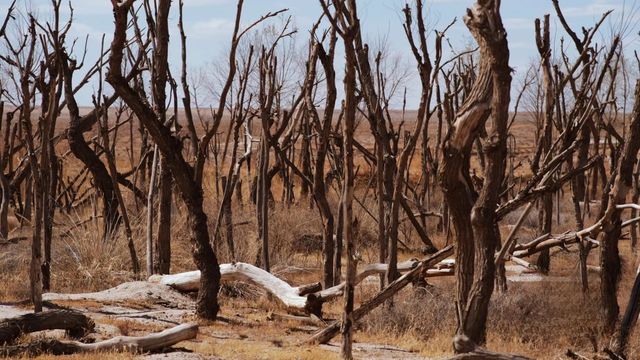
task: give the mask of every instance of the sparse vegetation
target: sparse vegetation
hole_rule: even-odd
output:
[[[635,3],[605,13],[579,31],[565,16],[560,0],[551,0],[553,14],[530,14],[535,58],[525,73],[510,68],[511,49],[498,0],[477,0],[462,19],[477,45],[457,50],[447,36],[456,23],[430,23],[429,6],[460,6],[408,1],[398,13],[403,29],[405,50],[416,71],[403,70],[393,50],[383,44],[371,45],[359,15],[363,4],[355,0],[318,0],[318,17],[309,29],[296,29],[295,14],[278,8],[257,18],[247,17],[245,0],[237,0],[227,56],[210,78],[189,65],[188,1],[112,0],[113,31],[95,55],[78,45],[72,0],[68,12],[61,0],[51,0],[44,15],[15,0],[0,15],[0,266],[0,332],[22,321],[19,334],[0,344],[0,356],[124,359],[164,352],[169,357],[252,359],[380,358],[525,359],[640,359],[640,343],[636,324],[640,310],[640,279],[637,244],[640,185],[640,60],[626,40],[638,33],[632,22],[640,13]],[[79,310],[74,315],[92,326],[75,342],[58,329],[69,329],[58,309]],[[407,109],[407,86],[414,74],[419,83],[416,109]],[[29,326],[32,311],[49,320],[43,328]]]

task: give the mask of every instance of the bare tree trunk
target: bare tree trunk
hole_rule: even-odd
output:
[[[159,193],[159,208],[158,231],[154,248],[155,252],[154,261],[154,272],[160,274],[167,274],[170,272],[171,256],[171,231],[173,182],[171,173],[164,157],[161,157],[160,164]]]
[[[544,106],[544,121],[541,135],[539,139],[539,144],[540,148],[537,152],[541,154],[544,159],[551,149],[552,142],[553,118],[553,112],[555,104],[555,92],[551,70],[551,48],[549,26],[549,14],[544,16],[544,23],[542,29],[540,26],[540,20],[536,19],[535,23],[536,27],[536,42],[541,59],[541,65],[543,72],[543,78],[545,91]],[[550,233],[552,229],[553,207],[553,193],[547,193],[542,197],[541,204],[542,209],[539,214],[539,235]],[[550,257],[549,250],[545,250],[540,253],[537,261],[537,265],[541,272],[548,273],[550,265]],[[535,163],[533,171],[536,172],[539,167],[539,163]]]
[[[8,214],[10,198],[10,185],[8,180],[4,174],[4,167],[0,158],[0,239],[5,240],[8,238]]]
[[[73,71],[67,59],[62,59],[64,80],[65,97],[70,116],[69,127],[67,131],[67,139],[70,150],[77,159],[80,160],[93,176],[95,185],[102,196],[103,204],[103,239],[107,240],[118,228],[120,221],[117,198],[112,180],[106,167],[99,157],[86,142],[83,136],[83,132],[85,128],[89,128],[98,121],[97,114],[95,110],[83,117],[80,116],[79,109],[73,93]]]
[[[640,200],[640,159],[636,165],[636,169],[634,173],[633,180],[633,188],[631,202],[637,204]],[[631,224],[630,232],[631,246],[632,251],[635,255],[637,249],[638,241],[638,223]],[[636,209],[632,209],[630,218],[634,218],[638,216],[638,212]]]
[[[109,61],[109,71],[107,79],[117,93],[130,107],[155,141],[160,151],[165,158],[188,211],[188,226],[190,230],[194,262],[201,272],[201,283],[196,304],[196,312],[199,317],[207,319],[215,319],[219,309],[217,298],[220,281],[220,271],[217,258],[211,247],[206,215],[203,210],[203,200],[201,178],[194,176],[194,169],[183,159],[178,141],[172,136],[170,129],[159,122],[155,113],[133,88],[128,83],[121,73],[124,49],[127,38],[128,13],[132,4],[128,2],[122,4],[114,3],[114,13],[115,27]],[[169,0],[160,0],[158,7],[159,30],[157,43],[164,48],[168,48],[168,19],[170,4]],[[167,66],[166,56],[158,55],[157,63],[161,66]],[[242,1],[237,8],[241,9]],[[202,146],[206,148],[206,143]]]
[[[160,155],[156,145],[154,152],[147,200],[147,217],[146,240],[146,269],[149,276],[155,273],[155,270],[153,264],[154,251],[153,246],[153,232],[155,221],[155,199],[157,191],[157,182],[158,164]]]
[[[499,11],[499,2],[488,1],[477,4],[466,12],[465,23],[480,46],[480,61],[478,74],[471,91],[458,111],[457,118],[451,127],[443,145],[443,164],[440,174],[440,180],[452,217],[458,245],[456,258],[458,333],[466,335],[474,342],[479,344],[484,342],[488,306],[494,286],[495,268],[494,258],[497,245],[501,240],[496,230],[496,210],[505,170],[507,124],[511,76],[508,64],[509,54],[506,37]],[[482,128],[490,111],[493,118],[493,126],[483,146],[487,162],[483,187],[477,201],[469,177],[469,158],[474,140]]]
[[[121,217],[125,227],[125,233],[132,265],[132,271],[136,274],[140,273],[140,266],[137,255],[133,238],[131,226],[129,219],[127,210],[117,181],[118,175],[114,157],[110,150],[109,144],[108,123],[108,107],[106,106],[102,106],[101,115],[103,119],[101,128],[104,150],[108,165],[114,190],[119,206]]]
[[[327,198],[327,185],[325,181],[325,161],[329,148],[330,137],[337,93],[335,81],[334,54],[336,39],[335,30],[331,32],[330,43],[328,53],[321,43],[316,43],[311,55],[307,72],[307,84],[305,90],[305,102],[307,110],[320,130],[317,153],[315,160],[315,173],[313,173],[313,192],[314,198],[320,212],[323,224],[323,286],[327,288],[340,283],[340,268],[342,244],[337,241],[340,235],[334,240],[334,217]],[[321,123],[312,97],[312,87],[316,77],[316,59],[321,61],[325,73],[327,88],[327,93],[324,112]]]
[[[344,290],[344,305],[342,317],[342,325],[340,329],[342,335],[341,358],[346,359],[353,359],[352,349],[354,320],[351,316],[354,309],[354,291],[357,262],[355,250],[354,223],[352,206],[354,193],[354,157],[353,153],[354,129],[357,108],[356,87],[357,65],[357,53],[354,43],[356,39],[356,32],[360,32],[356,4],[356,0],[341,0],[335,4],[336,10],[335,17],[339,18],[340,28],[335,18],[329,11],[328,4],[324,1],[320,1],[326,16],[330,17],[335,30],[340,34],[344,44],[346,61],[343,83],[344,83],[345,99],[343,104],[344,117],[342,121],[343,145],[343,174],[344,183],[341,204],[343,211],[344,239],[346,250],[346,276]]]
[[[472,225],[476,243],[474,281],[469,294],[466,316],[463,321],[465,334],[475,343],[480,344],[486,342],[486,323],[490,298],[493,292],[495,272],[495,250],[500,241],[500,235],[497,225],[496,209],[499,202],[499,196],[504,177],[506,161],[509,109],[511,81],[508,44],[499,9],[500,1],[491,1],[483,3],[479,2],[467,15],[465,22],[480,45],[481,63],[486,61],[491,69],[492,96],[491,105],[492,127],[482,148],[486,159],[485,177],[482,189],[472,211]]]
[[[269,153],[270,153],[266,134],[264,134],[261,143],[261,151],[259,163],[259,170],[257,180],[256,203],[256,207],[258,222],[258,241],[261,246],[261,265],[266,271],[270,271],[269,256],[269,224],[268,213],[269,193],[270,193],[268,185],[270,182],[268,178],[269,162]],[[268,131],[268,129],[263,128],[263,131]]]
[[[631,292],[629,296],[629,300],[617,334],[614,343],[614,350],[618,355],[625,356],[627,351],[628,341],[629,336],[636,324],[640,313],[640,268],[638,268]]]
[[[235,248],[233,234],[233,223],[231,201],[231,195],[227,194],[227,192],[232,191],[233,187],[229,184],[233,183],[233,180],[228,180],[227,176],[222,176],[221,179],[222,183],[222,187],[224,190],[223,199],[230,199],[227,201],[223,200],[222,209],[225,223],[226,241],[228,248],[232,261],[236,262]]]
[[[638,158],[638,152],[640,148],[640,81],[637,81],[635,92],[635,103],[632,118],[625,139],[620,158],[617,163],[615,179],[609,197],[607,208],[601,222],[602,231],[599,235],[601,254],[600,258],[601,276],[601,288],[602,306],[605,322],[605,328],[609,331],[613,331],[619,315],[619,308],[617,300],[617,290],[621,268],[618,244],[621,233],[621,209],[617,209],[616,206],[625,202],[626,196],[633,185],[633,170]]]
[[[355,52],[351,38],[345,37],[346,59],[344,85],[345,83],[345,115],[343,124],[344,148],[344,183],[344,193],[342,205],[344,209],[344,237],[347,259],[346,263],[345,300],[342,333],[343,338],[341,354],[344,359],[352,359],[353,323],[351,316],[354,306],[354,286],[357,262],[355,251],[356,247],[353,229],[353,211],[352,207],[354,186],[353,137],[356,109],[357,105],[355,93],[356,79],[356,63]],[[357,18],[355,0],[349,1],[352,20]]]

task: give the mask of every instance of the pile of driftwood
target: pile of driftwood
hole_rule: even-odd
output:
[[[60,355],[80,353],[118,351],[130,351],[136,353],[144,353],[157,351],[171,346],[179,342],[195,338],[198,332],[198,326],[194,324],[182,324],[163,331],[142,336],[118,336],[107,340],[90,343],[78,341],[84,339],[94,331],[95,327],[93,320],[78,311],[68,310],[51,310],[33,314],[27,314],[0,322],[0,356],[6,357],[27,356],[35,356],[45,353]],[[40,331],[61,329],[66,331],[67,336],[76,340],[41,339],[24,344],[13,345],[15,341],[23,335]]]

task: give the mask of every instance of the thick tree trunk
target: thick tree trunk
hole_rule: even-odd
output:
[[[505,169],[507,128],[510,84],[509,53],[506,37],[499,11],[499,1],[477,2],[473,9],[468,9],[465,23],[480,46],[480,61],[478,74],[470,93],[456,115],[457,119],[451,126],[443,147],[444,160],[440,175],[440,179],[452,216],[458,245],[456,263],[458,286],[457,297],[458,333],[467,335],[474,343],[482,344],[484,340],[489,301],[493,292],[495,272],[495,250],[500,241],[499,233],[496,233],[496,212]],[[493,118],[493,126],[483,146],[487,161],[483,186],[477,201],[469,177],[469,158],[474,140],[482,129],[490,111]]]

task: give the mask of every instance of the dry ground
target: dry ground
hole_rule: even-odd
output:
[[[560,359],[567,348],[587,355],[608,345],[599,324],[597,275],[591,274],[589,294],[582,295],[578,280],[578,257],[575,248],[553,253],[551,276],[535,282],[511,281],[508,293],[494,295],[491,306],[487,347],[496,351],[512,352],[542,359]],[[196,340],[178,344],[179,355],[157,354],[149,358],[160,359],[174,357],[228,359],[337,359],[337,347],[299,345],[318,327],[297,321],[280,319],[274,315],[286,313],[281,306],[257,288],[243,284],[225,284],[221,294],[221,320],[214,323],[201,323],[200,334]],[[355,354],[360,358],[439,358],[451,354],[451,338],[455,330],[453,278],[438,278],[431,281],[428,287],[404,289],[394,300],[394,304],[374,311],[357,326]],[[68,213],[57,214],[53,246],[52,289],[58,293],[77,293],[105,290],[123,283],[138,280],[131,272],[124,234],[119,233],[109,242],[101,242],[99,220],[85,222],[93,212],[91,205]],[[55,304],[80,309],[95,317],[102,337],[144,334],[179,322],[196,321],[192,315],[193,302],[191,297],[165,289],[158,293],[140,294],[132,300],[51,300]],[[270,215],[272,271],[295,285],[320,280],[321,255],[314,249],[300,249],[298,240],[305,234],[320,234],[321,225],[317,210],[309,207],[309,200],[299,198],[290,206],[277,201]],[[29,241],[0,245],[0,301],[7,303],[28,299]],[[375,220],[364,210],[376,208],[371,194],[365,199],[368,165],[360,158],[362,182],[355,195],[364,204],[354,207],[360,224],[357,238],[363,263],[377,262]],[[248,202],[248,186],[244,186],[245,205],[234,204],[234,233],[239,261],[253,262],[259,249],[256,239],[255,207]],[[182,204],[179,200],[174,202],[172,237],[172,272],[194,270]],[[139,257],[144,260],[144,242],[146,210],[126,192]],[[533,147],[532,126],[524,116],[514,124],[513,134],[517,139],[518,159],[524,161]],[[619,299],[624,307],[636,264],[626,241],[621,241],[624,269]],[[401,250],[402,259],[423,257],[418,250],[421,244],[409,223],[402,223],[400,239],[410,248]],[[208,166],[206,178],[206,206],[211,226],[218,207],[214,181],[215,168]],[[565,192],[560,204],[560,215],[554,225],[554,233],[574,229],[569,194]],[[118,165],[121,172],[132,168],[127,151],[130,133],[124,126],[118,139]],[[522,242],[536,237],[537,214],[533,211],[519,236]],[[359,301],[374,295],[378,280],[371,279],[357,289],[356,296]],[[436,230],[436,220],[429,219],[428,231],[439,247],[452,240]],[[340,300],[325,305],[326,317],[334,320],[340,316]],[[80,169],[72,155],[66,156],[65,175],[71,177]],[[630,358],[640,358],[640,336],[636,332],[631,341]],[[367,125],[362,122],[357,135],[364,145],[371,146]],[[230,261],[226,247],[222,241],[216,244],[221,263]],[[510,214],[500,226],[504,236],[517,218],[517,214]],[[133,358],[131,354],[98,354],[87,358]],[[412,176],[418,177],[420,169],[417,153],[411,168]],[[12,236],[30,236],[29,226],[14,230]],[[279,200],[282,187],[277,177],[273,189],[275,198]],[[431,199],[433,210],[439,211],[440,195],[434,194]],[[58,145],[58,154],[66,153],[66,141]],[[597,249],[588,261],[597,264]],[[336,208],[337,196],[332,191],[332,206]],[[60,120],[58,128],[62,132],[66,124]],[[134,130],[134,145],[140,141]],[[512,280],[526,280],[513,275]]]

